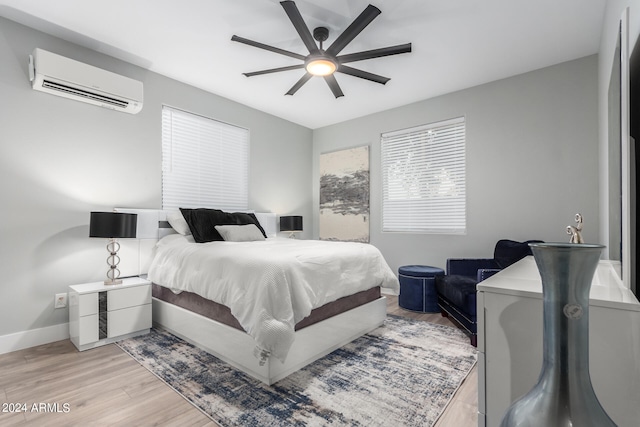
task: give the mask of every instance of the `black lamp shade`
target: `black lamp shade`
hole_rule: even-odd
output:
[[[91,212],[90,221],[90,233],[89,237],[112,238],[136,238],[137,214],[128,213],[106,212]]]
[[[288,232],[297,231],[303,231],[303,216],[280,216],[280,231],[290,231]]]

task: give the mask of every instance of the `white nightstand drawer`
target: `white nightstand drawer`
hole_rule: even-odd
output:
[[[93,342],[98,341],[99,337],[98,317],[97,313],[93,315],[85,316],[79,318],[78,323],[79,332],[78,341],[79,345],[82,345]]]
[[[106,285],[102,282],[94,282],[69,286],[69,333],[71,342],[81,351],[86,350],[114,342],[121,339],[147,333],[152,325],[151,285],[149,281],[138,277],[123,278],[122,284],[116,285]]]
[[[108,325],[107,328],[108,334],[108,338],[111,338],[137,331],[151,328],[152,324],[151,304],[149,304],[112,311],[107,312]],[[150,289],[147,285],[146,289]]]
[[[143,286],[138,286],[126,288],[109,290],[107,297],[107,310],[111,311],[148,304],[151,304],[151,287],[147,285]]]
[[[96,314],[98,313],[98,293],[93,293],[91,294],[84,294],[78,295],[78,300],[79,304],[78,308],[79,312],[79,316],[84,316]]]

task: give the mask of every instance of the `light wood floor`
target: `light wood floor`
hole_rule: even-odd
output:
[[[79,353],[69,341],[65,340],[6,354],[0,356],[0,426],[25,425],[70,426],[76,425],[177,426],[217,426],[211,420],[113,344]],[[469,427],[477,425],[477,372],[475,366],[438,422],[437,427]],[[441,324],[453,324],[438,314],[413,313],[397,307],[397,297],[389,297],[388,313]]]

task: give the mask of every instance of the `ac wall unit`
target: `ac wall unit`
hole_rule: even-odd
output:
[[[32,88],[36,90],[132,114],[138,113],[143,108],[143,86],[142,82],[86,64],[41,49],[36,48],[29,57],[29,76],[32,83]]]

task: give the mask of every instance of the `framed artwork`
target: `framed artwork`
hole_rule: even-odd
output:
[[[369,146],[359,147],[320,154],[320,173],[319,236],[320,240],[364,242],[369,242],[369,213],[370,209],[369,198]]]

